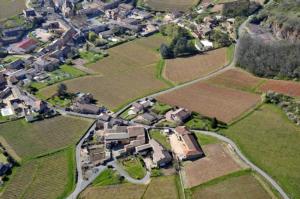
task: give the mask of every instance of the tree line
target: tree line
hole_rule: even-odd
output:
[[[288,79],[300,79],[300,42],[291,42],[287,40],[281,40],[269,42],[265,41],[261,38],[253,37],[249,35],[245,35],[240,38],[240,43],[237,50],[237,65],[242,68],[258,76],[262,77]]]

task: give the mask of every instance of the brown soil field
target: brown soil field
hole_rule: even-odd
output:
[[[184,167],[185,188],[190,188],[211,180],[218,177],[240,170],[242,168],[239,163],[235,160],[225,147],[221,144],[210,144],[202,147],[206,156],[206,157],[200,159],[192,162],[187,163]]]
[[[254,91],[257,86],[264,80],[254,76],[251,74],[245,71],[238,69],[230,69],[221,74],[214,77],[206,81],[207,83],[219,86],[231,88],[240,90],[249,91]]]
[[[148,6],[154,10],[161,11],[175,11],[173,10],[181,11],[185,11],[187,10],[198,3],[200,1],[198,0],[160,0],[144,0],[144,3]]]
[[[25,4],[25,0],[0,0],[0,19],[2,19],[13,16],[17,14],[23,13],[22,12],[22,10],[26,8]]]
[[[88,76],[71,80],[65,82],[68,88],[72,92],[87,92],[92,93],[94,97],[98,100],[98,104],[104,105],[111,109],[115,109],[137,98],[159,91],[168,87],[165,83],[157,79],[156,78],[156,66],[160,58],[159,54],[155,51],[155,47],[158,48],[165,38],[159,35],[155,35],[150,37],[137,40],[115,47],[109,50],[109,56],[88,67],[98,73],[98,75]],[[41,95],[47,98],[51,97],[56,91],[57,84],[41,90]]]
[[[295,97],[300,97],[300,83],[291,81],[277,80],[269,80],[265,83],[259,88],[261,92],[273,91],[287,95]]]
[[[110,199],[141,199],[146,189],[146,186],[142,185],[124,184],[120,185],[118,185],[102,187],[90,187],[80,194],[79,199],[99,199],[99,195],[101,198]]]
[[[217,86],[207,84],[207,83],[198,82],[189,86],[173,91],[169,93],[158,96],[157,100],[162,102],[168,104],[175,106],[183,107],[209,117],[216,117],[217,119],[227,123],[231,122],[233,120],[256,105],[261,100],[260,96],[255,94],[228,88],[217,87]]]
[[[182,58],[170,59],[166,61],[166,65],[164,71],[164,76],[171,81],[177,83],[181,83],[189,81],[205,76],[210,73],[224,66],[228,62],[227,57],[227,49],[225,48],[209,51],[207,53],[190,57]]]
[[[237,177],[234,177],[210,186],[205,187],[194,190],[192,196],[193,199],[205,199],[203,198],[212,199],[239,199],[243,198],[268,199],[272,198],[269,194],[253,175],[249,174],[251,175],[245,175]]]

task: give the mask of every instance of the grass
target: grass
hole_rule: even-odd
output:
[[[199,1],[197,0],[184,0],[186,1],[178,0],[163,0],[165,1],[157,0],[146,0],[148,1],[142,0],[143,1],[139,3],[143,6],[148,7],[156,11],[175,11],[173,10],[180,11],[186,11],[190,8],[198,4]]]
[[[171,146],[169,140],[168,142],[167,136],[163,135],[159,130],[151,130],[150,133],[150,137],[158,142],[168,150],[171,150]]]
[[[15,151],[17,155],[24,159],[32,158],[37,156],[55,151],[59,149],[65,148],[76,143],[78,140],[85,132],[88,128],[90,126],[91,122],[87,120],[83,120],[78,118],[58,116],[47,120],[39,121],[32,123],[28,123],[24,120],[19,120],[6,123],[0,125],[0,136],[2,136],[10,147]]]
[[[156,66],[156,78],[164,82],[168,85],[170,86],[174,86],[174,83],[163,77],[163,71],[166,64],[165,65],[165,61],[164,59],[160,59]]]
[[[120,115],[121,118],[126,120],[130,120],[134,119],[137,115],[130,115],[127,113],[131,110],[129,109],[127,110]]]
[[[198,114],[197,113],[193,113],[191,119],[185,123],[186,126],[191,129],[198,130],[211,130],[211,121],[208,119],[202,117]]]
[[[169,199],[174,199],[179,198],[176,183],[176,176],[162,176],[164,177],[160,177],[152,178],[151,182],[147,188],[147,189],[143,197],[143,199],[152,199],[156,198]]]
[[[233,44],[227,48],[227,57],[228,63],[231,63],[233,61],[235,50],[235,45]]]
[[[162,103],[158,102],[156,102],[153,106],[151,110],[155,113],[160,115],[164,115],[165,114],[170,110],[172,109],[172,106]]]
[[[88,62],[85,64],[88,65],[94,63],[95,63],[104,57],[102,54],[96,53],[89,51],[81,51],[80,53],[80,57]]]
[[[195,187],[187,191],[187,198],[206,198],[215,199],[220,198],[225,199],[251,198],[262,199],[271,198],[271,197],[261,184],[256,180],[254,176],[250,170],[244,170],[233,173],[217,178],[205,183]]]
[[[120,179],[120,175],[115,171],[111,169],[106,169],[93,181],[92,185],[95,186],[101,186],[114,185],[122,183],[122,181]]]
[[[7,157],[1,152],[0,155],[0,163],[8,163]]]
[[[52,155],[30,161],[21,166],[16,169],[17,170],[8,184],[5,188],[1,197],[1,198],[5,199],[7,198],[11,199],[24,198],[31,198],[48,199],[63,198],[70,193],[73,188],[74,182],[74,165],[72,168],[69,166],[71,158],[74,158],[73,153],[69,152],[75,148],[71,148]],[[69,175],[71,171],[73,175]],[[72,164],[75,162],[71,160]]]
[[[136,157],[131,156],[123,159],[120,159],[119,162],[120,164],[129,175],[133,178],[138,179],[142,179],[146,174],[146,170],[143,165],[140,159]]]
[[[260,107],[248,116],[229,127],[230,128],[221,132],[227,136],[234,140],[238,145],[246,156],[254,163],[273,177],[288,194],[292,198],[300,198],[300,174],[297,165],[300,165],[300,154],[294,152],[300,150],[300,146],[298,142],[300,138],[300,131],[299,127],[289,121],[285,114],[278,108],[272,105],[267,104]]]
[[[22,12],[22,10],[26,8],[25,3],[25,1],[20,0],[16,1],[6,0],[0,0],[0,6],[1,4],[0,11],[0,19],[2,19],[13,16]]]
[[[210,144],[214,144],[219,143],[219,140],[217,138],[210,136],[204,135],[199,133],[195,133],[197,140],[201,146],[202,146]]]

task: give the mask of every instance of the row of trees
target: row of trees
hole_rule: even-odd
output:
[[[178,26],[174,24],[170,24],[163,26],[160,28],[160,32],[165,36],[171,37],[172,39],[171,43],[169,45],[165,44],[161,44],[160,51],[161,55],[164,59],[168,59],[176,57],[183,56],[191,55],[197,53],[197,49],[195,47],[194,41],[189,32],[185,29]]]
[[[271,77],[295,79],[300,79],[300,42],[290,42],[286,40],[269,42],[257,37],[251,37],[250,35],[246,35],[241,37],[237,52],[237,65],[253,73],[258,76],[265,77]]]

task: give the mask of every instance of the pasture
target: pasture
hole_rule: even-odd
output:
[[[157,100],[170,105],[175,106],[183,107],[209,117],[215,117],[219,120],[228,123],[232,121],[240,116],[245,112],[256,106],[261,100],[260,96],[255,94],[228,88],[224,88],[212,85],[205,83],[199,82],[194,84],[193,84],[171,92],[158,96]]]
[[[0,124],[0,135],[6,142],[16,153],[19,156],[23,159],[31,158],[40,155],[54,151],[59,150],[57,149],[65,148],[76,143],[79,139],[85,132],[91,124],[91,121],[79,119],[80,118],[66,117],[59,116],[47,120],[39,121],[32,123],[28,123],[24,120],[19,120],[2,124]]]
[[[189,57],[170,59],[166,60],[166,65],[163,72],[165,78],[175,83],[182,83],[190,81],[198,78],[203,77],[217,70],[226,65],[228,61],[227,56],[227,48],[223,48],[215,50],[206,52],[206,53]]]
[[[272,176],[287,193],[289,194],[290,198],[300,198],[300,174],[298,165],[300,165],[300,154],[295,151],[300,151],[299,139],[300,141],[300,128],[290,121],[288,119],[286,115],[278,107],[267,104],[261,107],[245,118],[229,127],[228,129],[223,131],[224,134],[235,141],[243,152],[252,162]]]
[[[73,160],[72,162],[73,156],[73,148],[48,156],[30,161],[19,167],[8,183],[3,192],[1,198],[6,199],[28,198],[49,199],[64,198],[73,188],[74,183],[73,178],[74,173]]]
[[[25,0],[0,0],[0,20],[9,17],[22,13],[23,9],[27,8],[26,7],[25,4]]]
[[[206,156],[203,158],[190,162],[186,163],[183,170],[184,176],[184,183],[186,188],[190,188],[206,182],[218,177],[237,171],[242,169],[242,166],[234,158],[232,153],[227,146],[220,144],[209,144],[202,147]]]
[[[109,56],[93,64],[89,65],[89,68],[97,72],[99,75],[89,76],[79,78],[65,82],[70,92],[77,92],[79,91],[92,93],[95,99],[98,100],[98,104],[104,105],[111,109],[115,109],[119,108],[125,104],[132,101],[137,98],[159,91],[168,87],[168,85],[156,78],[156,67],[160,57],[156,50],[164,40],[165,38],[159,35],[155,35],[150,37],[137,40],[115,47],[109,50]],[[56,85],[51,86],[41,90],[40,94],[46,98],[51,97],[56,91]]]
[[[199,0],[162,0],[164,1],[158,0],[142,0],[144,4],[154,10],[159,11],[185,11],[194,6],[198,4]]]
[[[246,198],[265,199],[272,198],[270,195],[260,183],[253,174],[249,173],[241,172],[241,174],[236,173],[235,175],[229,175],[222,179],[218,179],[214,180],[209,183],[201,185],[192,189],[191,195],[193,199],[200,199],[204,198],[215,199],[235,199]]]

